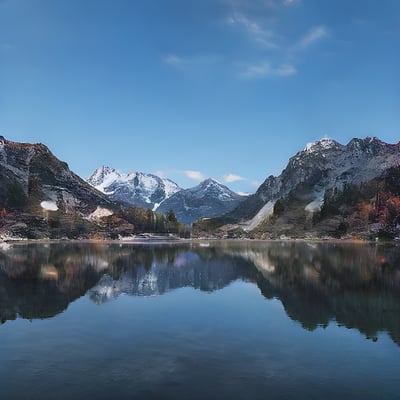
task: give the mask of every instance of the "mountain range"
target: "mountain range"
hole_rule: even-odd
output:
[[[70,170],[67,164],[57,159],[45,145],[12,142],[0,136],[0,232],[2,236],[37,238],[84,237],[116,237],[141,232],[178,232],[181,228],[175,218],[185,223],[195,222],[192,232],[194,236],[274,238],[291,237],[355,237],[370,238],[382,235],[393,237],[400,236],[400,143],[388,144],[377,138],[353,139],[345,145],[326,138],[310,144],[293,156],[279,176],[269,176],[253,195],[243,198],[215,180],[208,179],[193,188],[183,189],[170,180],[141,172],[121,173],[110,167],[99,167],[86,182]]]
[[[165,217],[161,213],[169,214],[171,210],[175,211],[181,222],[189,223],[198,218],[213,216],[232,210],[243,198],[215,181],[209,179],[194,188],[185,190],[170,180],[139,172],[125,174],[106,166],[97,169],[86,182],[70,170],[67,164],[57,159],[44,144],[19,143],[8,140],[0,136],[0,231],[1,237],[46,238],[114,237],[141,232],[176,232],[183,229],[173,216]]]
[[[113,200],[144,208],[149,208],[158,213],[166,214],[172,209],[178,221],[188,224],[202,218],[216,217],[232,210],[246,198],[239,195],[217,181],[210,178],[205,180],[195,187],[187,189],[182,189],[173,181],[151,174],[140,172],[123,173],[105,165],[95,170],[87,182]]]

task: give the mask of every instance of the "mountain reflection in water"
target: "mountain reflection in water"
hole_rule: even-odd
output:
[[[30,319],[51,317],[65,310],[71,302],[86,294],[98,305],[116,298],[121,294],[140,296],[156,296],[178,288],[190,287],[204,291],[220,290],[238,279],[256,284],[266,299],[276,298],[280,300],[288,316],[299,323],[307,330],[313,330],[319,326],[326,326],[332,321],[349,328],[356,328],[369,339],[376,340],[378,332],[387,331],[394,342],[400,345],[400,249],[394,246],[339,244],[315,244],[291,242],[277,243],[241,242],[216,242],[207,248],[195,242],[172,245],[86,244],[17,245],[6,251],[0,253],[0,318],[2,323],[19,317]]]

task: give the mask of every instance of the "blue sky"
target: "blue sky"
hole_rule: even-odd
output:
[[[400,141],[400,1],[393,0],[32,0],[0,0],[0,134],[11,140],[47,144],[57,157],[68,162],[71,169],[86,179],[97,166],[105,164],[127,172],[134,170],[161,174],[174,180],[183,187],[195,186],[201,178],[212,177],[238,191],[254,192],[266,176],[279,174],[291,156],[309,142],[328,136],[344,144],[354,137],[377,136],[391,144]]]

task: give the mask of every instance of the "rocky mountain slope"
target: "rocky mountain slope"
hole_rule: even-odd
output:
[[[0,202],[2,231],[6,231],[24,237],[44,237],[53,228],[68,234],[68,226],[72,229],[83,229],[83,224],[90,225],[90,216],[96,217],[96,212],[112,214],[116,206],[109,198],[92,187],[69,169],[67,164],[57,159],[45,145],[12,142],[0,136]]]
[[[45,145],[12,142],[0,136],[0,207],[8,209],[15,209],[35,211],[53,211],[62,210],[68,212],[79,212],[88,214],[94,211],[98,206],[111,207],[113,204],[108,197],[94,189],[78,176],[71,171],[66,163],[62,162],[55,157]]]
[[[158,207],[157,212],[163,213],[167,213],[172,209],[178,220],[183,223],[190,223],[201,218],[218,216],[232,210],[246,198],[232,191],[228,188],[213,179],[209,178],[193,188],[182,190],[176,193],[166,200]]]
[[[314,224],[320,215],[325,203],[331,198],[337,197],[345,201],[346,195],[338,197],[339,193],[348,193],[350,189],[358,192],[359,200],[371,202],[377,194],[377,190],[373,191],[371,185],[384,186],[384,177],[391,168],[396,167],[400,164],[400,144],[387,144],[377,138],[368,137],[364,139],[352,139],[346,146],[330,139],[323,139],[314,143],[308,144],[305,148],[290,159],[287,166],[278,177],[271,176],[267,178],[254,195],[251,196],[230,213],[217,221],[213,221],[213,228],[225,224],[225,230],[231,230],[240,229],[246,232],[266,232],[273,237],[277,234],[287,234],[291,236],[304,236],[305,232],[314,230]],[[325,231],[331,231],[337,229],[341,222],[348,223],[337,217]],[[354,209],[358,207],[358,203],[353,205]],[[346,204],[338,205],[338,209]]]
[[[160,203],[161,203],[181,189],[176,183],[168,179],[161,178],[155,175],[135,171],[127,174],[120,172],[113,168],[106,166],[101,166],[88,178],[87,182],[98,190],[107,195],[110,199],[128,204],[137,206],[142,208],[156,210]]]

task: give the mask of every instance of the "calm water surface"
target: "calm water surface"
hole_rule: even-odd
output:
[[[323,399],[400,399],[400,249],[394,246],[287,243],[216,242],[158,245],[81,244],[19,245],[0,253],[0,368],[1,399]]]

